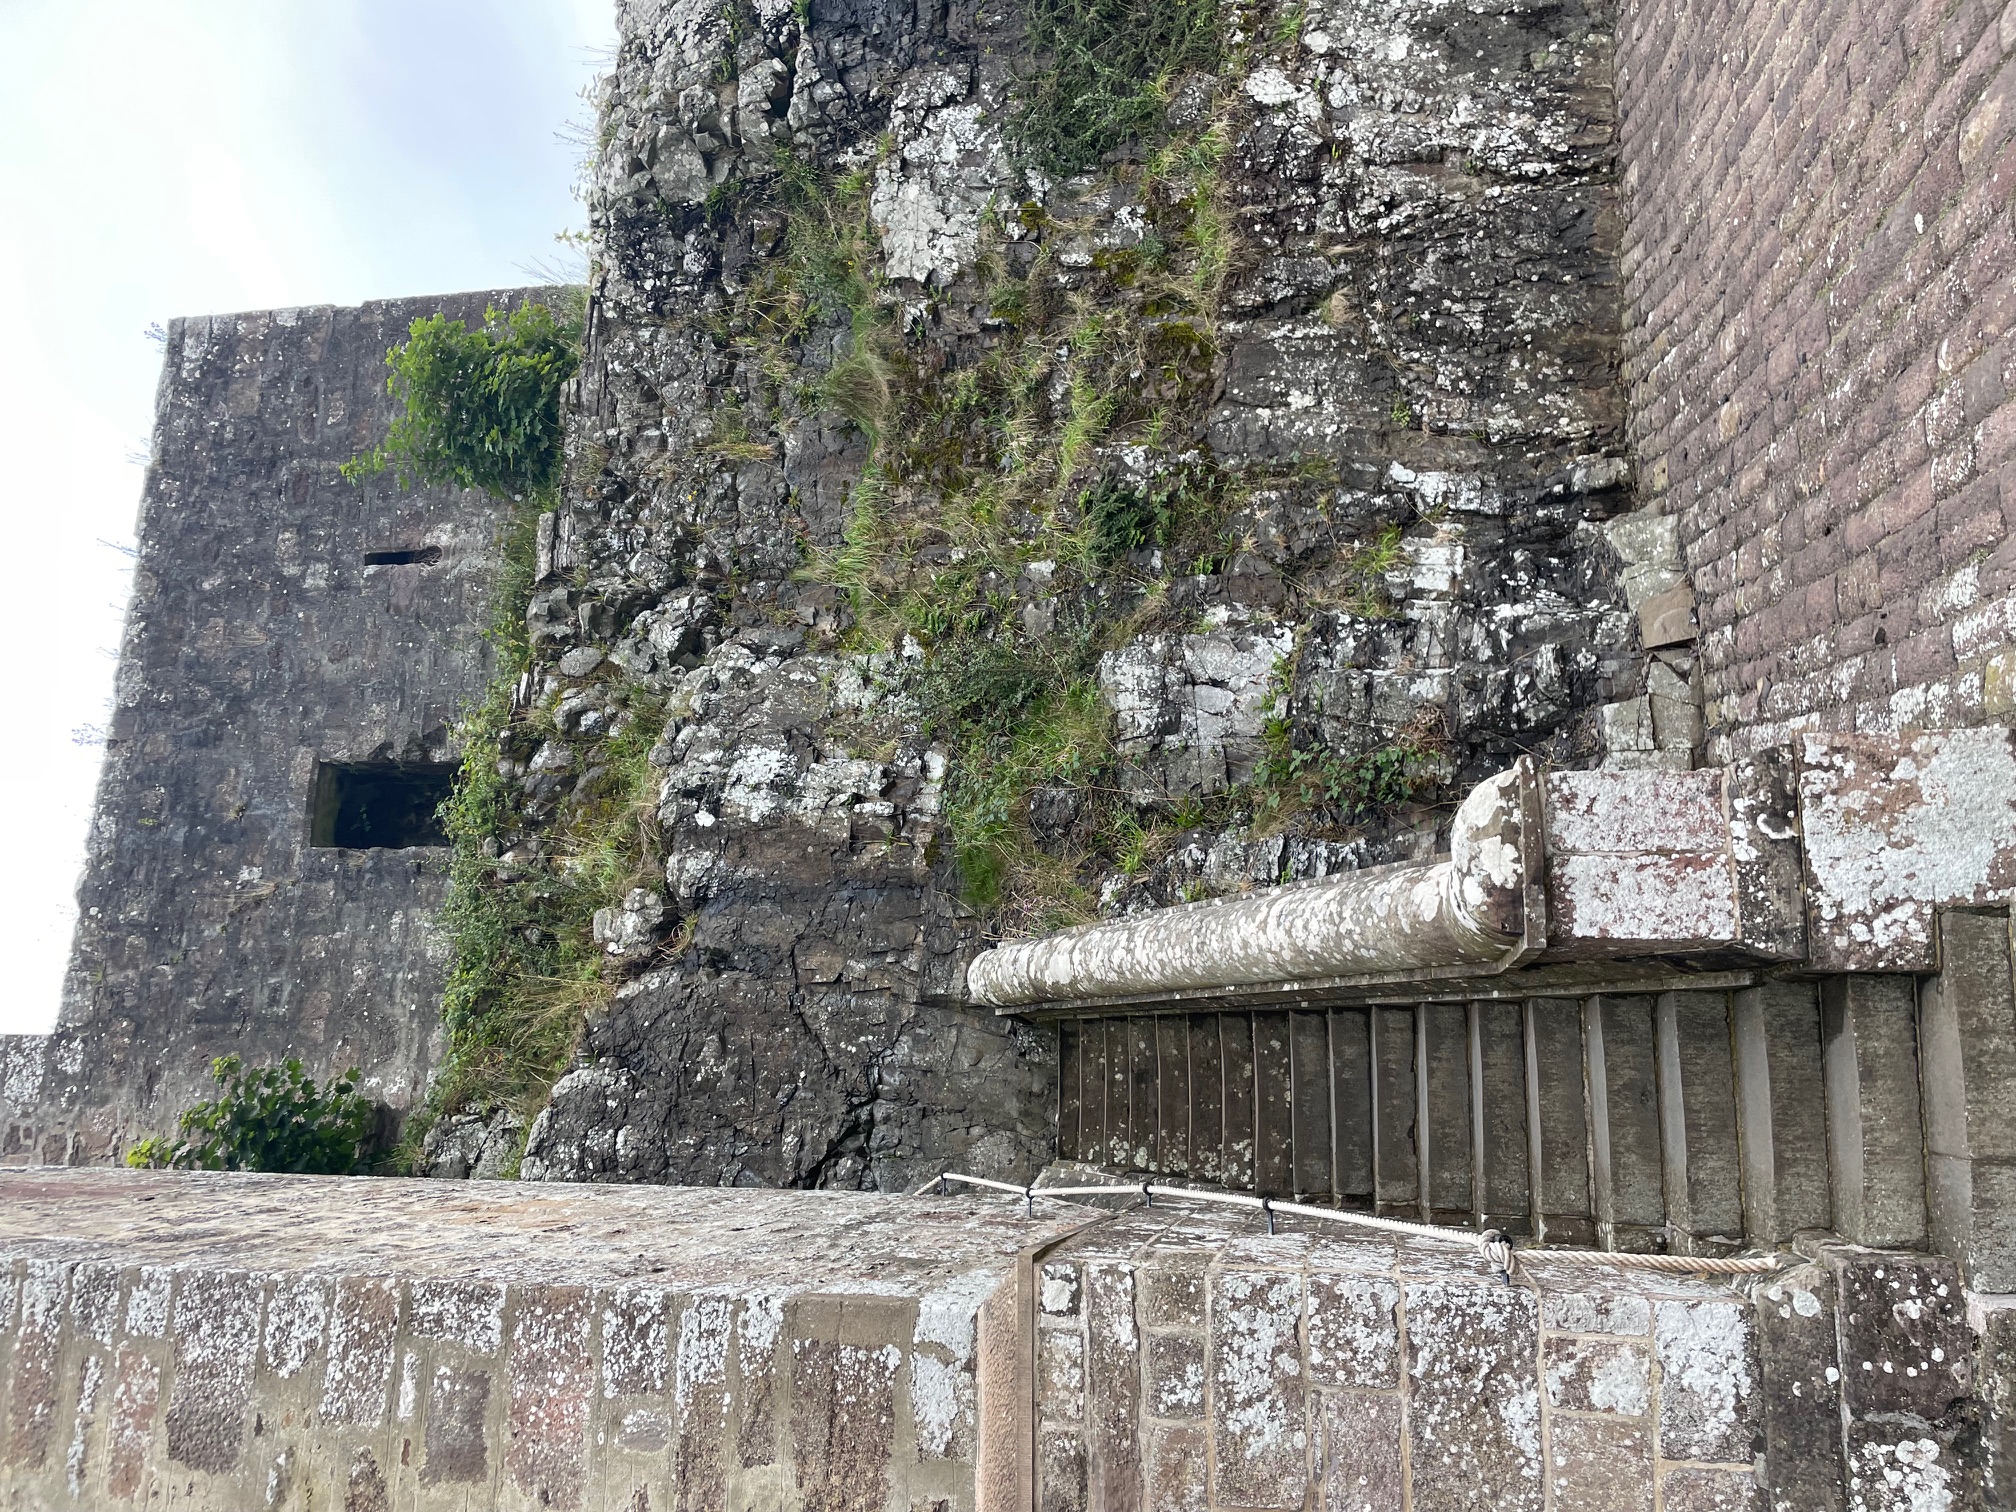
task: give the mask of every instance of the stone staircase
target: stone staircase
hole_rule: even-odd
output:
[[[2004,1184],[2016,1171],[2016,1005],[2012,1005],[2008,915],[1950,909],[1940,915],[1937,974],[1697,974],[1698,986],[1646,990],[1619,971],[1620,991],[1503,996],[1216,1013],[1142,1012],[1060,1020],[1059,1151],[1066,1160],[1447,1224],[1492,1226],[1548,1244],[1701,1254],[1784,1245],[1805,1231],[1878,1246],[1934,1244],[1967,1263],[1979,1288],[2016,1286],[2016,1233]]]

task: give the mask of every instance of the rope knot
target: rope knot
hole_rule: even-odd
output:
[[[1508,1239],[1497,1229],[1485,1229],[1477,1235],[1477,1243],[1480,1255],[1498,1274],[1500,1280],[1509,1283],[1513,1252],[1512,1246]]]

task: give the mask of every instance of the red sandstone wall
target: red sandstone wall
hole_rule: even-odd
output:
[[[1678,516],[1697,593],[1711,760],[1754,748],[1801,726],[1869,730],[1974,724],[2016,712],[2016,432],[2016,349],[2007,338],[2016,309],[2016,233],[2005,201],[2016,182],[2016,10],[1973,0],[1633,0],[1620,21],[1618,83],[1629,231],[1624,257],[1631,426],[1646,503]]]

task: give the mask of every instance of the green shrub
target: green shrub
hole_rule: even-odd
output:
[[[523,498],[556,484],[562,460],[561,388],[578,368],[577,333],[544,305],[527,304],[508,314],[489,308],[482,328],[470,331],[463,321],[437,315],[412,322],[407,343],[388,351],[388,388],[398,405],[384,445],[342,467],[352,481],[394,467],[402,482],[479,488],[507,498]]]
[[[1221,46],[1219,0],[1032,0],[1027,31],[1032,51],[1046,62],[1032,80],[1015,131],[1033,165],[1055,176],[1068,176],[1091,166],[1119,145],[1156,136],[1171,92],[1184,76],[1217,70]]]
[[[302,1061],[291,1058],[279,1065],[247,1069],[237,1055],[213,1060],[211,1072],[223,1091],[217,1099],[195,1105],[179,1116],[179,1139],[152,1137],[139,1141],[126,1155],[129,1166],[349,1175],[363,1168],[376,1117],[372,1103],[357,1093],[355,1067],[321,1088],[304,1074]]]

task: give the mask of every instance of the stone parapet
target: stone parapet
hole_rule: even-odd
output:
[[[1671,1507],[1757,1506],[1763,1426],[1753,1308],[1730,1288],[1534,1256],[1508,1284],[1468,1247],[1283,1219],[1281,1232],[1157,1199],[1157,1207],[1116,1217],[1055,1249],[1040,1262],[1037,1331],[1039,1505],[1047,1509],[1485,1506],[1511,1509],[1653,1507],[1656,1490]]]
[[[0,1506],[56,1509],[158,1504],[223,1509],[874,1507],[971,1510],[984,1423],[1014,1423],[1015,1409],[985,1397],[981,1308],[1013,1277],[1021,1250],[1064,1237],[1091,1214],[1050,1203],[1034,1221],[1004,1203],[725,1189],[592,1188],[89,1170],[0,1174]]]

